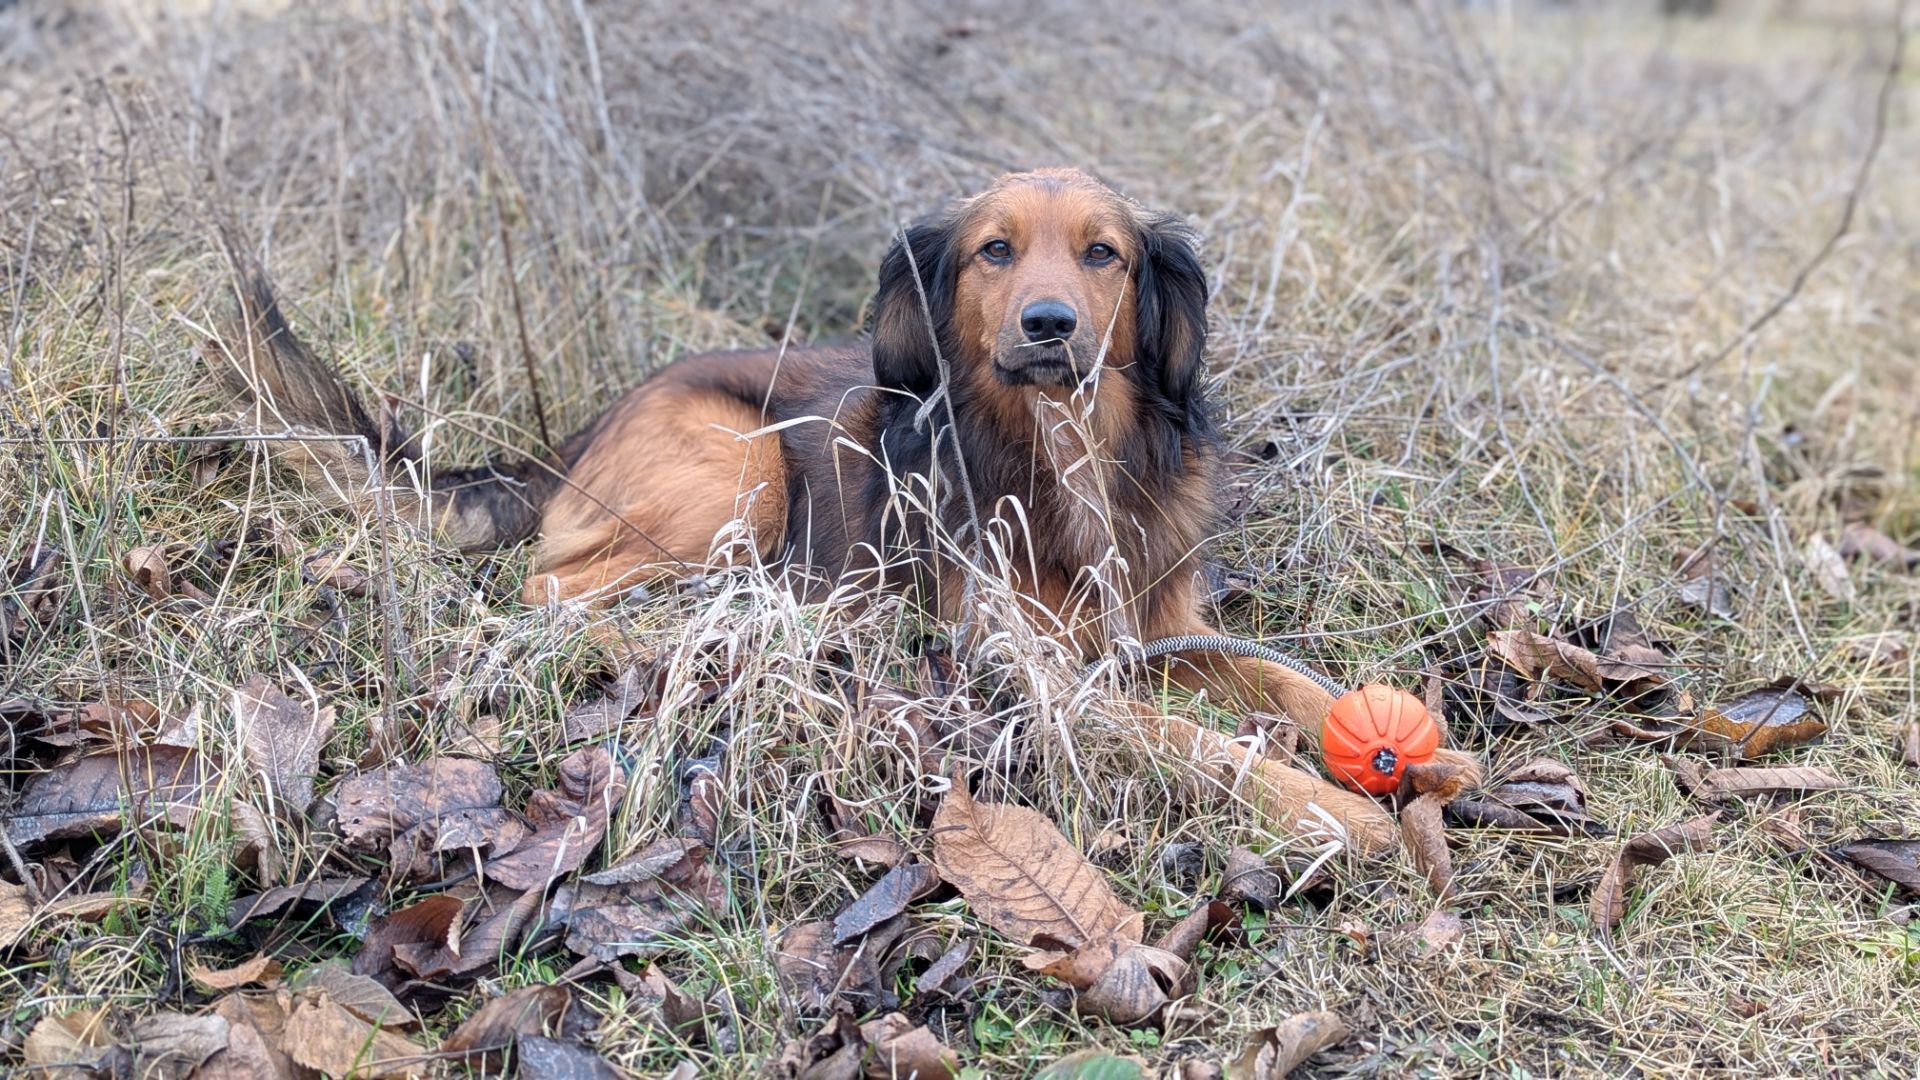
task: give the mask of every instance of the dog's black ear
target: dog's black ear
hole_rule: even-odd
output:
[[[1140,258],[1136,275],[1137,347],[1143,375],[1173,406],[1186,411],[1195,401],[1201,386],[1207,330],[1207,281],[1190,231],[1174,218],[1162,216],[1143,222],[1140,232]]]
[[[904,238],[897,238],[882,263],[872,313],[872,354],[876,384],[884,388],[905,390],[921,397],[932,392],[939,380],[935,343],[947,341],[952,309],[951,223],[943,218],[920,222],[905,231]]]

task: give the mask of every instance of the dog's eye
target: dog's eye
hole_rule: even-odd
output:
[[[994,239],[985,244],[980,252],[991,261],[1001,263],[1009,261],[1013,255],[1013,251],[1009,243],[1002,239]]]
[[[1110,246],[1103,243],[1095,243],[1088,248],[1084,257],[1089,264],[1102,265],[1111,262],[1116,256],[1115,250]]]

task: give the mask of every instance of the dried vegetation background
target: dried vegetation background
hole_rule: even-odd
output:
[[[793,1074],[850,1046],[853,1070],[961,1068],[1005,1077],[1094,1046],[1184,1077],[1231,1058],[1274,1076],[1286,1041],[1319,1046],[1323,1010],[1345,1028],[1310,1064],[1328,1074],[1912,1074],[1920,1065],[1920,944],[1912,847],[1844,845],[1919,837],[1920,162],[1911,49],[1887,3],[1752,3],[1677,19],[1640,4],[858,3],[63,4],[31,0],[0,9],[0,630],[8,860],[0,868],[0,1044],[10,1062],[77,1062],[100,1074],[183,1075],[285,1047],[302,1069],[492,1072],[579,1045],[634,1074]],[[1428,862],[1327,860],[1130,740],[1103,703],[1131,688],[1082,673],[1018,625],[949,668],[923,658],[924,626],[895,610],[852,621],[795,604],[763,573],[638,596],[610,617],[515,604],[524,552],[469,560],[378,519],[328,510],[239,443],[194,354],[225,308],[222,226],[264,257],[302,331],[456,461],[573,429],[648,370],[689,349],[854,336],[880,253],[899,224],[1007,169],[1073,163],[1202,229],[1216,285],[1214,354],[1246,511],[1222,543],[1224,625],[1278,642],[1350,680],[1444,681],[1448,723],[1552,828],[1465,828],[1499,810],[1452,810],[1450,896],[1436,896]],[[1031,807],[1150,935],[1212,927],[1155,986],[1192,992],[1146,1017],[1073,1015],[1074,975],[1039,974],[988,907],[941,884],[932,820],[951,769],[973,770],[977,799]],[[388,845],[418,819],[458,808],[471,832]],[[524,852],[483,888],[466,873],[488,844]],[[579,957],[623,964],[550,989]],[[1793,776],[1724,776],[1745,755]],[[83,791],[48,816],[46,778]],[[1583,665],[1635,647],[1627,675]],[[900,707],[908,698],[958,688],[939,710]]]

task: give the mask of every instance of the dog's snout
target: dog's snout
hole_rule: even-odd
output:
[[[1058,300],[1041,300],[1027,305],[1021,313],[1021,326],[1029,342],[1065,340],[1072,334],[1077,324],[1077,316],[1072,307]]]

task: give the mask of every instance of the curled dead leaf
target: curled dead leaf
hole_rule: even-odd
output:
[[[1247,904],[1261,911],[1267,911],[1276,905],[1283,891],[1283,884],[1279,875],[1271,869],[1266,860],[1245,847],[1235,846],[1230,849],[1226,858],[1222,887],[1222,896],[1229,900]]]
[[[1827,732],[1827,724],[1812,712],[1809,700],[1798,690],[1790,686],[1763,688],[1748,692],[1723,705],[1704,708],[1696,722],[1697,728],[1711,745],[1727,745],[1742,759],[1756,758],[1771,752],[1804,744],[1820,737]]]
[[[1114,896],[1103,874],[1044,817],[1031,809],[1009,804],[976,803],[967,792],[963,782],[954,783],[933,821],[934,859],[941,876],[954,885],[988,924],[1017,943],[1028,944],[1043,936],[1071,948],[1102,938],[1137,917]]]
[[[559,763],[559,789],[535,792],[530,798],[525,816],[535,831],[503,855],[498,855],[485,866],[489,879],[516,889],[543,889],[549,882],[578,868],[599,845],[612,813],[626,793],[625,776],[605,747],[596,745],[578,749]]]
[[[283,970],[279,961],[264,954],[257,955],[235,966],[223,969],[213,969],[199,962],[190,965],[186,973],[194,985],[207,992],[227,990],[253,983],[272,984],[278,980]]]
[[[1280,1080],[1315,1054],[1345,1038],[1347,1031],[1345,1023],[1332,1012],[1317,1011],[1296,1014],[1276,1026],[1257,1033],[1239,1057],[1228,1063],[1226,1074],[1230,1080]]]
[[[1856,591],[1845,561],[1837,550],[1821,536],[1816,534],[1809,537],[1803,555],[1803,559],[1819,587],[1833,599],[1846,604],[1854,603]]]
[[[295,905],[308,910],[318,910],[352,895],[368,884],[369,879],[361,876],[316,879],[294,885],[277,887],[262,893],[242,896],[231,902],[228,909],[228,926],[237,927],[253,919],[275,916]]]
[[[301,578],[308,583],[332,588],[343,594],[358,597],[367,595],[371,589],[371,580],[365,572],[348,562],[345,552],[329,548],[320,548],[303,555],[299,561]]]
[[[384,979],[395,968],[397,947],[408,946],[418,947],[430,954],[439,949],[457,951],[464,904],[458,897],[445,893],[431,895],[373,921],[361,948],[352,961],[352,971],[356,974]]]
[[[192,1015],[162,1011],[140,1018],[131,1025],[129,1035],[134,1054],[134,1074],[145,1080],[185,1080],[212,1056],[226,1049],[229,1041],[229,1022],[218,1014]]]
[[[1866,523],[1856,522],[1848,524],[1843,530],[1838,546],[1838,553],[1845,557],[1909,568],[1920,567],[1920,549],[1902,544],[1878,529]]]
[[[859,1032],[868,1047],[865,1073],[869,1080],[894,1080],[899,1077],[917,1080],[952,1080],[960,1071],[958,1055],[942,1043],[926,1026],[915,1024],[902,1013],[894,1012],[860,1025]]]
[[[1604,873],[1593,894],[1590,905],[1590,915],[1593,925],[1604,935],[1609,935],[1624,915],[1627,907],[1627,892],[1639,867],[1663,864],[1678,852],[1695,852],[1707,849],[1720,815],[1715,812],[1633,837],[1624,844]]]
[[[359,1077],[424,1076],[430,1059],[422,1046],[386,1027],[376,1027],[329,997],[323,990],[297,996],[283,1028],[283,1049],[296,1064],[338,1077]]]
[[[1833,790],[1844,787],[1846,783],[1829,769],[1816,766],[1781,767],[1741,767],[1704,770],[1690,760],[1668,757],[1667,761],[1689,794],[1701,799],[1716,799],[1790,792]]]
[[[1465,798],[1458,798],[1447,804],[1447,817],[1456,824],[1474,827],[1536,831],[1565,836],[1580,834],[1594,837],[1609,835],[1610,829],[1586,814],[1586,792],[1571,769],[1554,759],[1537,758],[1520,767],[1497,786]]]
[[[571,994],[562,986],[530,984],[485,1002],[444,1039],[439,1048],[441,1057],[488,1074],[497,1074],[504,1066],[507,1053],[522,1035],[549,1035],[556,1032],[571,1002]]]

